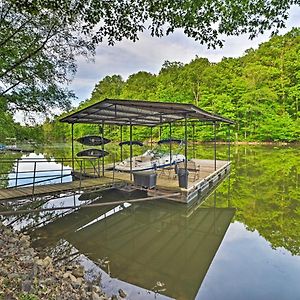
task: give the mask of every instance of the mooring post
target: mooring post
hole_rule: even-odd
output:
[[[130,118],[130,179],[132,182],[132,155],[133,157],[132,153],[133,155],[132,150],[132,121]]]
[[[74,174],[74,123],[72,123],[71,126],[71,134],[72,150],[72,171]]]
[[[214,168],[215,172],[217,168],[217,164],[216,159],[217,161],[216,155],[217,157],[216,148],[216,123],[214,120],[213,124],[214,140]]]

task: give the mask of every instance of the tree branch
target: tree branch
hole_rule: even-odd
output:
[[[25,62],[29,59],[31,58],[40,51],[44,48],[47,43],[55,34],[51,35],[50,33],[51,33],[54,27],[54,24],[50,29],[43,43],[37,48],[32,52],[28,53],[25,57],[21,58],[20,60],[15,63],[4,72],[1,75],[0,73],[0,78],[2,78],[6,75],[11,71],[13,70]]]
[[[12,89],[14,88],[22,82],[22,80],[20,80],[5,90],[1,92],[0,93],[0,97],[4,95]]]
[[[32,17],[30,18],[20,25],[11,35],[7,37],[4,41],[0,42],[0,47],[2,47],[10,40],[18,33],[19,33],[22,28],[32,20]]]

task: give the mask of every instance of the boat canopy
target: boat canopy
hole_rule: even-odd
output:
[[[128,141],[123,141],[125,142],[121,142],[120,141],[119,146],[128,145],[134,145],[143,146],[143,143],[140,141],[130,141],[132,142]]]
[[[203,122],[222,122],[230,124],[235,124],[232,120],[223,117],[213,113],[211,113],[199,108],[192,104],[167,102],[159,102],[140,100],[105,99],[104,100],[96,103],[63,117],[60,121],[72,124],[77,123],[93,124],[132,125],[148,126],[153,127],[162,124],[175,123],[186,119]]]

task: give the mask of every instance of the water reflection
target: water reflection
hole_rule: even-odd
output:
[[[166,283],[166,295],[181,299],[193,299],[197,293],[196,299],[300,299],[300,289],[298,281],[300,273],[300,172],[299,147],[247,146],[238,146],[232,149],[232,166],[230,178],[221,183],[216,192],[199,205],[188,207],[175,203],[157,202],[136,204],[126,207],[118,207],[110,206],[76,211],[57,219],[46,226],[35,230],[32,234],[35,240],[35,247],[42,249],[44,254],[51,250],[59,252],[66,248],[66,253],[70,252],[64,243],[71,245],[70,249],[79,250],[96,263],[106,257],[111,262],[104,269],[119,278],[150,289],[154,287],[158,281]],[[123,200],[142,196],[138,194],[127,195],[117,191],[113,193],[103,193],[101,200]],[[212,150],[206,145],[196,147],[197,156],[204,158],[211,157]],[[226,149],[218,144],[217,156],[220,160],[226,153]],[[230,206],[237,208],[235,215],[231,212]],[[83,196],[81,200],[89,200]]]
[[[47,158],[42,154],[38,154],[32,153],[23,155],[16,153],[18,154],[5,154],[0,157],[0,188],[4,188],[18,186],[29,186],[35,183],[35,185],[68,182],[72,181],[70,162],[65,162],[63,165],[62,161],[56,162],[54,158]]]
[[[32,235],[35,240],[35,247],[55,246],[61,239],[65,240],[94,262],[98,262],[105,258],[109,262],[105,271],[112,276],[149,290],[153,289],[159,281],[166,290],[163,294],[178,299],[193,299],[197,293],[203,279],[221,243],[225,233],[234,215],[235,209],[228,207],[210,207],[202,208],[197,203],[190,207],[184,205],[162,201],[153,201],[155,202],[125,205],[121,208],[109,206],[96,209],[82,209],[35,231]],[[127,196],[118,191],[103,194],[102,201],[107,201]],[[127,198],[134,198],[142,195],[135,194]]]

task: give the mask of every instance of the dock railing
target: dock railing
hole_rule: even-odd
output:
[[[53,159],[41,158],[13,158],[15,159],[5,158],[0,160],[0,188],[8,188],[32,186],[33,192],[36,185],[68,182],[73,180],[73,178],[80,180],[80,185],[82,180],[87,176],[96,178],[101,176],[101,165],[98,158],[78,158],[74,159],[74,170],[72,170],[72,158],[57,158]]]

